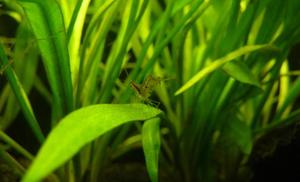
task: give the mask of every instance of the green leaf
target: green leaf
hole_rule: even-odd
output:
[[[2,141],[3,141],[13,148],[25,157],[30,160],[34,159],[33,158],[32,154],[31,154],[24,148],[10,137],[4,132],[2,131],[0,131],[0,137]]]
[[[190,3],[191,3],[192,0],[178,0],[175,4],[172,11],[172,15],[174,15],[177,11],[182,10],[183,10],[184,6],[185,6]]]
[[[145,122],[144,126],[143,124],[142,137],[143,147],[146,163],[148,173],[152,182],[157,182],[158,180],[158,165],[160,149],[160,128],[159,123],[160,125],[160,119],[158,118],[154,118]]]
[[[234,62],[230,62],[224,65],[222,69],[228,74],[234,78],[235,79],[243,83],[249,84],[258,87],[260,87],[260,84],[256,77],[253,74],[249,68],[242,62],[232,61]]]
[[[300,79],[298,78],[289,89],[288,93],[285,99],[280,107],[276,113],[275,117],[274,118],[275,121],[278,121],[282,116],[287,107],[291,106],[296,99],[299,95],[300,91]]]
[[[82,108],[71,113],[61,120],[55,128],[50,133],[30,168],[25,175],[22,181],[25,182],[32,182],[41,180],[72,157],[86,144],[107,132],[127,122],[141,120],[146,120],[157,116],[161,111],[155,108],[142,104],[99,104]]]
[[[253,143],[252,142],[252,134],[250,126],[248,126],[245,122],[241,121],[237,118],[234,119],[230,121],[229,121],[228,125],[225,130],[225,137],[237,145],[238,145],[241,151],[246,154],[250,154],[251,152]]]
[[[66,36],[62,13],[58,4],[56,0],[18,0],[24,10],[32,29],[33,33],[37,40],[37,43],[41,53],[43,60],[43,62],[52,91],[53,96],[54,94],[53,100],[54,108],[57,110],[53,112],[58,114],[53,118],[57,119],[61,117],[65,114],[73,110],[73,94],[71,77],[70,68],[69,55]]]
[[[16,39],[14,47],[13,54],[11,61],[13,61],[13,67],[15,72],[18,77],[21,84],[27,95],[33,86],[36,77],[36,72],[38,64],[38,58],[39,60],[37,48],[34,44],[29,43],[33,38],[32,34],[28,30],[27,24],[25,20],[19,26],[16,33]],[[1,120],[1,126],[4,131],[14,120],[20,112],[20,107],[17,98],[13,96],[14,93],[8,88],[9,94],[3,100],[8,99],[5,106],[5,110],[3,114],[3,120]],[[9,55],[11,54],[9,50],[6,54]]]
[[[275,51],[278,51],[278,49],[271,45],[248,45],[231,52],[225,56],[214,61],[209,65],[203,69],[201,70],[195,75],[185,84],[179,89],[175,92],[175,95],[178,95],[182,93],[188,89],[193,86],[202,79],[209,74],[214,71],[220,68],[226,64],[226,63],[230,62],[243,55],[248,54],[252,52],[262,50],[267,49]]]
[[[0,66],[3,65],[7,65],[7,66],[4,71],[5,75],[9,82],[10,86],[16,97],[19,103],[25,117],[38,140],[42,143],[44,140],[44,136],[37,120],[33,112],[32,107],[24,89],[11,65],[10,65],[2,44],[0,42]]]

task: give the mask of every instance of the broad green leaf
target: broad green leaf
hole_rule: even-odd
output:
[[[278,49],[271,45],[248,45],[231,52],[225,56],[214,61],[209,65],[203,69],[201,70],[195,75],[185,84],[179,89],[175,92],[175,95],[178,95],[182,93],[188,89],[193,86],[202,79],[209,74],[214,71],[222,67],[227,63],[232,61],[241,56],[256,51],[267,49],[275,51]]]
[[[258,87],[260,87],[260,84],[256,77],[253,74],[249,68],[242,62],[233,61],[224,65],[222,69],[228,74],[234,78],[235,79],[243,83],[249,84]]]
[[[160,149],[160,119],[158,118],[154,118],[145,122],[143,126],[142,135],[143,148],[146,162],[147,170],[149,175],[152,182],[157,182],[158,180],[158,165]]]
[[[71,113],[61,120],[55,128],[51,131],[44,144],[38,153],[36,158],[22,180],[24,182],[32,182],[41,180],[72,157],[85,145],[98,137],[120,125],[131,121],[146,120],[157,116],[161,111],[152,107],[142,104],[101,104],[97,105],[94,105],[82,108]]]

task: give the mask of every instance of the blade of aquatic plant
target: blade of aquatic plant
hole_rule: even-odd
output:
[[[275,39],[276,45],[282,48],[283,52],[281,54],[277,59],[275,64],[277,64],[272,70],[270,75],[271,85],[268,84],[265,90],[271,90],[273,84],[276,79],[278,79],[279,73],[283,63],[287,56],[290,49],[299,39],[299,21],[295,21],[293,20],[299,18],[300,15],[298,10],[300,5],[300,1],[293,1],[293,3],[285,3],[279,2],[280,8],[276,7],[272,11],[272,7],[274,3],[273,1],[265,1],[268,2],[267,6],[263,6],[267,11],[264,16],[264,21],[263,19],[261,30],[258,32],[262,35],[258,35],[257,42],[258,42],[266,38],[271,39]],[[257,127],[260,120],[261,111],[265,104],[267,99],[269,96],[266,91],[264,95],[261,99],[256,107],[257,111],[254,116],[252,120],[253,126],[255,128]],[[281,111],[279,109],[275,116],[275,120],[280,119],[277,117],[281,117],[285,109]],[[280,11],[285,10],[284,16],[280,16]],[[279,20],[282,20],[281,24],[277,23],[281,21],[274,21],[277,16]],[[271,37],[269,36],[270,32],[276,34]],[[271,27],[265,27],[271,23]],[[276,28],[278,29],[277,32],[273,32]],[[283,108],[283,104],[281,101],[281,108]],[[284,108],[289,106],[288,103]],[[289,97],[287,95],[286,99]],[[276,24],[277,26],[274,25],[272,24]]]
[[[283,23],[282,20],[286,17],[284,9],[286,10],[287,4],[290,4],[283,1],[277,0],[273,1],[267,0],[260,4],[259,10],[263,10],[264,12],[263,17],[256,39],[255,43],[258,44],[269,42],[278,30],[278,27]],[[276,6],[274,6],[274,3],[276,3]]]
[[[157,59],[160,55],[161,53],[167,45],[176,35],[178,33],[183,30],[187,28],[191,28],[191,26],[189,23],[189,19],[193,17],[193,15],[197,14],[197,17],[200,17],[206,10],[210,5],[210,2],[196,1],[195,1],[188,13],[179,20],[177,24],[175,24],[174,28],[172,28],[170,32],[166,34],[166,37],[162,39],[154,49],[153,55],[142,70],[139,79],[140,79],[149,73],[152,69]],[[159,30],[162,31],[166,31],[164,30]],[[171,17],[166,17],[169,18]]]
[[[163,15],[160,17],[159,21],[155,21],[152,30],[148,36],[138,57],[134,68],[130,74],[127,80],[128,82],[125,84],[129,85],[129,82],[133,80],[140,82],[145,76],[151,72],[158,58],[165,48],[172,40],[176,35],[179,32],[186,28],[188,20],[196,13],[200,14],[197,16],[200,16],[209,7],[210,3],[199,0],[194,2],[190,9],[179,21],[175,21],[176,23],[174,27],[170,31],[165,33],[165,37],[162,37],[161,41],[157,43],[157,44],[154,48],[152,57],[149,59],[141,71],[141,67],[146,56],[157,35],[161,32],[167,31],[161,28],[165,27],[171,17],[171,12],[174,2],[172,1],[168,4],[167,8]],[[122,98],[126,98],[123,100],[128,100],[130,96],[129,92],[131,91],[128,87],[122,94]]]
[[[152,182],[157,182],[158,180],[158,167],[160,148],[160,119],[156,117],[156,118],[151,119],[146,121],[143,126],[142,133],[142,137],[143,149],[145,157],[146,164],[148,173]]]
[[[282,119],[279,121],[270,123],[270,124],[265,127],[259,128],[252,131],[254,135],[258,135],[269,131],[275,128],[281,128],[290,126],[290,125],[299,123],[300,115],[300,109],[298,109],[290,113],[289,114],[286,118]]]
[[[116,2],[117,1],[111,0],[107,0],[109,1],[106,1],[98,7],[96,7],[94,8],[98,10],[95,12],[94,13],[87,27],[86,34],[85,32],[83,43],[83,48],[88,47],[88,46],[84,44],[88,44],[87,38],[89,38],[94,37],[91,35],[94,30],[97,26],[97,25],[103,16],[103,12],[104,14],[110,6]]]
[[[49,80],[52,91],[53,97],[53,120],[55,121],[62,117],[65,114],[73,110],[73,95],[71,78],[70,69],[69,56],[66,37],[65,33],[65,29],[63,19],[60,8],[55,0],[47,0],[43,1],[37,0],[19,0],[19,2],[23,8],[31,26],[34,34],[37,40],[37,43],[41,52],[45,69],[47,73],[48,80]]]
[[[77,153],[84,145],[88,143],[107,132],[127,122],[141,120],[147,120],[160,114],[160,110],[141,104],[102,104],[98,105],[94,105],[79,109],[71,113],[61,120],[55,128],[50,133],[45,143],[41,148],[36,158],[30,168],[25,175],[22,181],[27,182],[39,181],[45,177],[58,167],[64,163]]]
[[[31,154],[24,148],[10,137],[5,133],[2,131],[0,131],[0,136],[1,140],[2,140],[13,148],[18,152],[28,159],[31,160],[34,158],[32,154]]]
[[[76,22],[79,21],[80,29],[81,27],[81,25],[84,21],[85,16],[80,18],[82,19],[81,20],[77,20],[79,13],[80,15],[80,10],[84,11],[84,15],[86,13],[85,10],[86,12],[86,7],[88,7],[90,0],[81,0],[77,1],[75,8],[72,14],[72,19],[71,17],[70,23],[68,27],[67,33],[66,34],[68,42],[67,40],[68,43],[72,35],[74,28]],[[76,25],[76,29],[77,31],[77,27]],[[86,6],[83,6],[84,5]]]
[[[80,62],[80,48],[82,39],[83,29],[84,24],[90,2],[90,0],[79,0],[76,5],[74,11],[73,11],[71,20],[67,30],[67,41],[69,46],[70,58],[70,64],[73,87],[76,87],[74,86],[78,81],[79,70]],[[76,31],[74,31],[74,27],[76,27]]]
[[[251,71],[249,67],[245,64],[243,62],[233,61],[224,65],[222,69],[232,77],[237,80],[243,83],[245,83],[258,87],[260,87],[260,84],[258,80]]]
[[[280,74],[281,76],[279,82],[278,102],[277,106],[277,110],[282,107],[283,104],[285,100],[289,95],[289,91],[291,88],[291,77],[287,74],[289,74],[289,67],[288,60],[285,60],[282,65],[281,69],[280,70]],[[282,114],[282,117],[288,116],[292,108],[292,105],[289,105]]]
[[[188,89],[193,86],[202,79],[209,74],[214,71],[220,68],[225,65],[225,64],[234,60],[239,57],[250,53],[255,51],[266,50],[277,51],[278,49],[271,45],[249,45],[238,49],[232,52],[231,52],[225,56],[214,61],[206,67],[205,68],[201,70],[195,75],[186,83],[180,88],[175,92],[175,95],[178,95],[182,93]]]
[[[33,44],[27,43],[32,40],[33,37],[31,33],[28,29],[28,26],[25,20],[18,26],[17,33],[13,50],[12,57],[14,70],[16,73],[23,88],[26,93],[29,93],[32,87],[36,77],[36,72],[38,61],[38,52],[37,47]],[[3,130],[9,126],[14,120],[17,116],[20,110],[20,107],[16,97],[14,97],[14,94],[10,88],[9,90],[9,94],[7,97],[7,101],[5,106],[5,110],[3,114],[3,119],[0,124]]]
[[[103,78],[103,86],[101,90],[102,94],[100,100],[102,102],[107,102],[107,100],[111,95],[114,84],[120,73],[123,61],[125,57],[128,47],[128,43],[131,39],[145,11],[148,4],[149,0],[146,0],[141,3],[137,1],[132,1],[131,6],[126,6],[129,8],[124,11],[124,19],[122,19],[122,25],[120,28],[119,35],[113,48],[114,48],[110,55],[106,67],[107,65]],[[139,5],[142,7],[138,10]]]
[[[287,107],[294,103],[294,102],[299,95],[300,91],[300,79],[298,78],[293,84],[290,89],[284,101],[281,106],[276,113],[275,118],[274,116],[274,121],[279,121],[279,119],[284,119],[282,118],[282,114],[283,114]]]
[[[24,90],[16,74],[10,65],[9,65],[4,72],[6,77],[7,78],[12,89],[19,103],[27,122],[30,126],[38,140],[42,143],[44,140],[44,136],[41,130],[37,120],[34,114],[30,103],[25,91]],[[1,65],[9,64],[8,63],[8,59],[5,54],[2,44],[0,44],[0,59]]]
[[[158,19],[158,21],[154,21],[153,26],[152,24],[151,30],[147,36],[147,38],[144,38],[145,31],[142,31],[141,36],[141,40],[146,39],[143,44],[142,46],[143,46],[138,55],[134,68],[129,75],[126,81],[125,85],[130,85],[130,82],[133,80],[137,82],[140,82],[147,75],[143,74],[140,74],[140,69],[146,58],[153,47],[152,46],[155,39],[159,33],[168,21],[170,17],[171,11],[174,3],[172,0],[171,2],[167,4],[166,10],[163,13]],[[132,90],[130,88],[126,88],[126,89],[122,94],[121,98],[121,102],[128,101],[131,95],[130,91]],[[150,72],[149,68],[147,68],[148,70],[145,71]],[[150,24],[147,21],[146,25]],[[149,14],[149,13],[145,15],[151,16]],[[133,49],[134,47],[136,45],[133,45]],[[143,69],[144,71],[146,68]]]
[[[173,6],[172,14],[174,14],[178,11],[183,9],[183,7],[190,3],[191,3],[192,0],[180,0],[176,2],[174,8]]]
[[[5,150],[3,146],[1,144],[0,147],[0,157],[2,161],[3,161],[11,167],[12,170],[13,168],[14,173],[18,175],[18,176],[22,176],[24,174],[25,170],[23,166],[11,155],[6,151]]]
[[[287,51],[288,50],[284,49],[282,55],[278,58],[277,58],[275,63],[270,70],[268,76],[270,79],[270,80],[264,87],[264,91],[260,97],[258,98],[257,99],[255,105],[255,111],[253,114],[251,121],[252,128],[255,129],[259,128],[261,124],[261,116],[264,108],[271,93],[275,83],[278,78],[278,76],[280,73],[280,69],[285,59],[285,56],[283,55],[287,55]]]
[[[8,99],[8,97],[11,91],[8,83],[7,83],[1,87],[3,87],[4,88],[0,91],[2,91],[0,97],[0,112],[2,113],[6,103]]]
[[[111,3],[105,3],[98,8],[99,11],[93,16],[89,26],[88,25],[86,36],[85,34],[84,41],[82,47],[83,50],[81,56],[79,72],[80,77],[78,81],[76,97],[76,105],[80,105],[79,100],[85,100],[89,101],[89,96],[94,93],[91,92],[96,89],[97,85],[90,82],[97,78],[96,68],[93,68],[93,65],[96,65],[99,61],[103,59],[102,53],[104,49],[104,44],[110,29],[117,15],[117,13],[122,7],[123,1],[116,1],[115,3],[109,2]],[[83,88],[88,88],[85,95],[82,92],[82,90],[87,90]],[[88,83],[85,82],[89,79]],[[102,22],[99,24],[97,23]]]

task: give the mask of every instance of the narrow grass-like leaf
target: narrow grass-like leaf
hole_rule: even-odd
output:
[[[265,127],[260,128],[252,131],[254,135],[265,133],[275,128],[286,127],[287,127],[293,124],[299,123],[300,115],[300,109],[297,109],[297,110],[290,113],[289,114],[287,117],[277,122],[273,122],[267,126]]]
[[[28,95],[33,85],[34,81],[36,77],[36,73],[38,62],[38,53],[36,45],[30,43],[33,37],[30,31],[29,33],[27,25],[25,21],[20,24],[16,33],[16,37],[14,47],[14,49],[10,51],[8,50],[6,53],[6,55],[14,54],[12,56],[13,66],[15,72],[18,77],[21,84],[24,90]],[[7,97],[7,102],[5,106],[5,110],[3,114],[3,120],[1,120],[1,125],[3,130],[8,127],[11,123],[16,118],[20,111],[20,107],[16,97],[13,97],[14,93],[9,89],[10,94]]]
[[[143,148],[146,162],[147,170],[151,180],[151,182],[157,182],[158,180],[158,165],[160,149],[160,119],[158,118],[154,118],[145,122],[143,126],[142,135]]]
[[[36,39],[43,58],[44,64],[50,84],[52,90],[53,98],[53,102],[55,110],[57,110],[53,112],[58,114],[53,119],[58,119],[68,112],[72,111],[73,107],[73,95],[70,68],[68,47],[67,46],[67,41],[65,32],[65,28],[60,8],[55,0],[46,0],[42,1],[38,0],[19,0],[18,2],[20,3],[24,10],[31,26]]]
[[[243,55],[248,54],[252,52],[267,49],[273,50],[277,50],[277,49],[270,45],[248,45],[250,46],[245,46],[237,50],[230,53],[225,56],[214,61],[209,65],[203,69],[201,70],[194,76],[185,84],[179,89],[175,92],[175,95],[178,95],[182,93],[194,85],[199,81],[212,72],[220,68],[226,64],[227,63],[234,60],[239,57]]]
[[[107,102],[107,99],[112,92],[111,89],[113,88],[114,84],[113,84],[115,79],[116,80],[119,75],[124,57],[125,57],[128,45],[128,43],[132,37],[145,10],[145,8],[142,8],[142,12],[137,11],[139,4],[137,1],[132,1],[130,8],[129,15],[124,14],[124,19],[122,19],[122,26],[120,27],[119,36],[116,41],[118,43],[114,45],[116,46],[114,50],[111,54],[106,65],[106,70],[103,79],[103,86],[101,91],[102,95],[101,98],[101,102]],[[148,1],[144,1],[144,2],[141,7],[146,7]],[[137,19],[133,18],[137,16]]]
[[[153,67],[156,60],[157,59],[164,48],[172,39],[176,34],[185,28],[189,27],[187,21],[197,12],[198,12],[197,16],[200,17],[205,11],[209,6],[211,4],[208,2],[196,1],[193,5],[188,13],[181,19],[178,22],[171,31],[167,34],[165,38],[161,40],[161,42],[157,45],[151,58],[145,67],[140,75],[144,76],[151,68],[152,67]]]
[[[25,170],[23,166],[12,156],[6,151],[5,151],[1,145],[0,146],[0,157],[2,161],[3,161],[11,167],[12,170],[13,168],[14,173],[18,175],[18,176],[22,176],[24,174]]]
[[[23,182],[30,182],[39,181],[45,177],[73,156],[86,144],[90,142],[106,132],[111,130],[114,128],[130,121],[145,120],[152,118],[160,114],[160,110],[141,104],[126,104],[122,105],[118,104],[101,104],[86,107],[75,111],[71,113],[61,120],[57,126],[50,133],[45,143],[40,150],[35,160],[23,179]]]
[[[279,121],[279,118],[283,117],[282,116],[282,115],[288,106],[290,106],[296,99],[299,95],[300,87],[300,79],[297,79],[293,84],[289,91],[287,96],[283,102],[281,106],[278,110],[276,114],[274,119],[275,121]]]
[[[6,76],[15,95],[19,103],[25,117],[36,136],[38,140],[42,143],[44,141],[44,137],[34,114],[30,103],[25,91],[24,90],[16,74],[10,65],[4,70],[5,76]],[[7,65],[9,61],[5,54],[2,44],[0,44],[0,61],[1,65]]]
[[[182,10],[183,10],[183,7],[192,2],[190,1],[192,0],[180,0],[176,2],[174,6],[172,11],[172,15],[174,15],[177,11]]]
[[[79,48],[80,50],[81,43],[81,39],[83,32],[83,28],[88,9],[90,2],[90,0],[78,0],[74,10],[72,14],[72,16],[67,32],[67,41],[69,45],[70,59],[70,64],[72,77],[72,81],[74,85],[77,83],[80,63],[79,57],[80,53]],[[76,27],[76,30],[73,28]]]
[[[287,59],[286,61],[284,61],[281,68],[280,73],[282,75],[279,82],[280,83],[279,85],[278,102],[277,109],[279,109],[283,104],[287,96],[288,98],[289,91],[291,87],[289,86],[291,85],[290,83],[291,81],[289,76],[284,74],[289,73],[288,63]],[[282,116],[288,115],[292,108],[292,106],[291,104],[284,109],[284,113],[282,113]]]
[[[78,17],[80,10],[81,7],[83,7],[85,6],[82,6],[83,2],[83,0],[79,0],[76,5],[73,13],[72,16],[68,29],[66,35],[67,33],[67,37],[68,43],[73,32],[76,21],[76,20]],[[90,1],[90,0],[85,1],[87,2],[86,4],[88,5]],[[85,22],[81,20],[80,23],[83,22]],[[83,19],[84,21],[84,16]]]
[[[86,49],[86,50],[82,52],[84,57],[82,57],[79,73],[80,75],[78,82],[77,97],[77,101],[81,97],[82,91],[85,87],[91,87],[91,85],[85,85],[86,80],[90,78],[87,77],[93,76],[94,70],[92,73],[91,69],[92,65],[94,65],[97,60],[102,59],[101,55],[104,48],[103,44],[115,19],[117,14],[116,14],[122,6],[122,1],[118,1],[115,3],[105,3],[99,7],[99,12],[97,12],[91,20],[91,24],[88,26],[86,35],[85,36],[83,44],[83,50]],[[98,22],[102,22],[101,23],[98,28]]]
[[[2,131],[0,131],[0,136],[1,140],[2,140],[12,147],[21,154],[28,159],[31,160],[34,158],[32,154],[31,154],[24,148],[16,142],[5,133]]]
[[[145,66],[141,71],[140,68],[141,64],[142,66],[143,61],[147,55],[147,52],[153,41],[159,32],[164,31],[166,30],[162,29],[162,28],[166,25],[164,24],[169,22],[170,15],[168,11],[170,8],[170,12],[172,10],[173,2],[172,0],[168,5],[164,14],[159,21],[155,21],[157,22],[153,25],[153,28],[146,40],[141,51],[141,52],[138,57],[134,68],[131,73],[129,77],[130,77],[127,84],[129,84],[130,79],[132,80],[138,81],[138,82],[142,80],[146,75],[150,73],[157,59],[164,49],[167,44],[176,36],[176,34],[186,28],[188,20],[197,12],[198,12],[198,16],[199,16],[204,13],[207,8],[208,8],[210,4],[209,2],[195,1],[195,2],[188,13],[178,21],[170,31],[171,32],[167,33],[165,37],[162,37],[162,39],[157,45],[153,51],[153,53],[152,57],[148,60],[146,65]],[[124,93],[125,97],[124,98],[128,99],[129,94],[128,93],[131,89],[127,89]]]

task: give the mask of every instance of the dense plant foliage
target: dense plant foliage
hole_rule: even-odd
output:
[[[297,71],[290,71],[288,56],[290,50],[300,39],[300,0],[263,0],[139,0],[0,0],[3,6],[0,15],[8,15],[19,23],[16,35],[12,38],[1,36],[0,61],[2,76],[8,80],[0,83],[0,114],[1,159],[7,163],[23,181],[38,181],[46,177],[50,180],[71,181],[99,181],[110,162],[138,147],[143,148],[148,174],[152,182],[158,181],[160,173],[165,173],[181,181],[245,181],[251,179],[247,164],[253,154],[267,155],[276,144],[276,141],[269,145],[268,137],[272,132],[291,126],[297,122],[300,116],[300,110],[294,104],[300,92],[300,82]],[[12,124],[20,112],[42,146],[36,156],[27,151],[26,146],[21,146],[6,133],[6,129]],[[28,95],[36,89],[51,109],[51,119],[40,121],[35,113]],[[19,162],[11,151],[17,152],[33,164],[28,166]],[[50,133],[43,133],[40,125],[46,122],[51,126]],[[38,71],[40,61],[46,73],[46,79]]]

